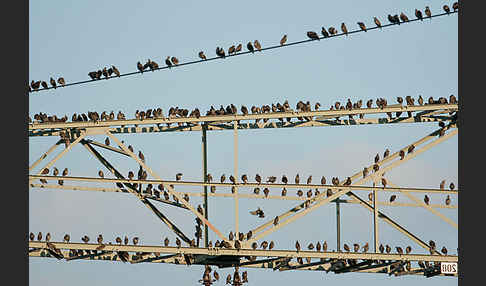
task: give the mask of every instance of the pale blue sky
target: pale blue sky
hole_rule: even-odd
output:
[[[447,97],[458,92],[458,14],[449,16],[321,41],[167,70],[35,93],[29,97],[29,115],[41,112],[70,117],[75,112],[122,110],[131,119],[137,109],[161,107],[166,115],[170,106],[206,111],[211,105],[260,105],[288,101],[293,108],[299,100],[321,103],[324,109],[336,101],[385,98],[392,104],[397,96]],[[304,40],[306,31],[345,24],[354,31],[359,20],[372,27],[374,15],[387,24],[386,14],[405,12],[411,19],[415,8],[430,6],[433,14],[442,13],[442,6],[453,2],[412,0],[408,1],[246,1],[238,3],[205,1],[29,1],[29,81],[63,76],[67,83],[89,79],[88,72],[115,64],[122,73],[135,72],[137,61],[155,60],[162,66],[166,56],[177,56],[181,62],[197,60],[197,52],[203,49],[208,57],[213,57],[216,46],[227,47],[258,39],[263,47],[276,45],[284,33],[290,42]],[[437,123],[392,126],[322,127],[275,130],[241,131],[239,137],[239,174],[247,173],[251,179],[257,172],[265,176],[286,174],[293,178],[297,172],[304,176],[346,177],[360,170],[387,147],[393,152],[437,129]],[[100,233],[112,241],[118,235],[140,236],[142,244],[160,244],[164,236],[175,239],[166,226],[138,201],[127,194],[121,194],[30,189],[29,194],[29,231],[51,232],[57,241],[67,232],[77,242],[85,233],[94,238]],[[158,264],[131,265],[122,263],[74,261],[66,263],[50,259],[29,258],[30,285],[124,285],[158,283],[193,285],[202,276],[203,268]],[[184,172],[184,179],[201,180],[201,133],[182,133],[123,135],[117,136],[146,154],[148,165],[164,179],[173,179],[177,172]],[[437,188],[442,178],[457,184],[458,169],[457,136],[386,174],[398,186]],[[305,281],[311,286],[331,281],[335,285],[354,285],[357,278],[363,284],[386,285],[407,285],[426,282],[424,277],[392,277],[368,274],[327,274],[320,272],[274,272],[270,270],[248,269],[250,285],[265,285],[271,282],[286,286]],[[278,249],[292,249],[296,239],[303,242],[327,240],[331,249],[335,249],[335,207],[329,205],[313,212],[308,216],[268,236],[268,240],[275,240]],[[421,208],[387,207],[384,212],[424,240],[433,239],[454,253],[457,246],[457,230]],[[344,205],[342,209],[341,243],[372,242],[372,218],[367,210],[355,205]],[[208,132],[208,170],[215,177],[233,172],[233,132]],[[102,165],[92,159],[83,147],[77,146],[54,165],[60,169],[69,167],[73,176],[96,176]],[[260,222],[246,212],[260,205],[269,218],[287,210],[296,203],[258,200],[240,200],[240,228],[246,231]],[[233,225],[232,200],[220,198],[209,201],[209,218],[227,235]],[[420,248],[388,225],[380,223],[380,240],[393,246],[411,245],[420,254]],[[184,212],[157,204],[188,236],[194,233],[193,217]],[[57,138],[30,138],[29,143],[29,163],[33,162],[54,143]],[[108,158],[124,173],[137,168],[136,163],[107,153]],[[428,285],[457,285],[457,278],[436,277],[427,279]],[[457,211],[439,210],[457,223]],[[432,203],[443,202],[445,195],[430,195]],[[217,269],[224,278],[231,270]],[[400,195],[397,201],[410,202]],[[202,203],[191,196],[191,203]],[[93,138],[102,141],[104,136]]]

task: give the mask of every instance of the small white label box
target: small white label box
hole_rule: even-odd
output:
[[[457,270],[458,270],[456,262],[441,262],[441,273],[444,274],[457,274]]]

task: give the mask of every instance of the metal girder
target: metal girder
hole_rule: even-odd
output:
[[[30,184],[30,187],[34,187],[44,189],[57,189],[64,190],[87,191],[113,192],[120,193],[129,193],[127,190],[118,188],[89,187],[79,186],[73,186],[65,185],[61,186],[48,184]],[[264,195],[246,194],[239,193],[238,198],[248,198],[265,199],[265,200],[272,199],[281,200],[304,201],[308,198],[293,196],[271,196],[265,197]],[[422,207],[422,204],[414,203],[406,203],[381,201],[376,203],[379,205],[397,207]],[[141,195],[145,198],[176,206],[181,208],[188,209],[184,205],[174,202],[159,198],[153,195]],[[430,208],[458,209],[458,205],[452,205],[430,204]],[[361,202],[355,199],[337,199],[332,202],[356,204],[360,204]],[[204,197],[204,193],[188,192],[181,192],[175,191],[180,195],[186,194],[189,196]],[[233,198],[233,194],[219,194],[209,193],[207,197],[226,197]],[[378,188],[376,192],[380,191]]]
[[[404,193],[408,198],[414,201],[420,205],[422,207],[431,212],[449,224],[455,228],[458,229],[458,224],[453,221],[434,209],[428,205],[422,202],[414,196],[410,194],[406,193]],[[396,185],[387,180],[387,184],[389,184],[396,187]]]
[[[131,180],[123,178],[108,178],[86,177],[64,176],[63,177],[43,175],[29,175],[29,179],[38,179],[42,178],[54,180],[61,179],[68,181],[97,182],[100,183],[127,183],[150,184],[178,185],[187,186],[212,186],[228,188],[235,186],[241,188],[268,187],[270,190],[278,188],[295,189],[302,189],[306,188],[313,189],[330,189],[335,190],[342,189],[342,186],[309,184],[287,184],[249,183],[245,184],[239,183],[235,184],[227,183],[211,183],[191,181],[176,181],[156,179],[157,180],[139,180],[133,179]],[[428,193],[453,194],[458,194],[460,190],[447,190],[423,188],[393,187],[380,187],[375,190],[381,192],[405,192]],[[351,190],[360,191],[374,191],[373,187],[353,184],[345,187]]]
[[[309,206],[304,210],[299,212],[303,207],[305,203],[299,205],[279,216],[279,225],[273,225],[273,219],[251,231],[255,234],[269,226],[270,228],[255,236],[246,243],[247,244],[259,239],[275,231],[289,223],[301,217],[334,199],[350,191],[346,186],[343,189],[324,199],[321,199],[327,194],[323,193],[309,200],[310,204],[315,203],[315,205]],[[452,136],[457,134],[457,129],[441,137],[419,149],[417,149],[412,153],[405,156],[403,160],[397,160],[384,168],[379,170],[375,173],[367,176],[359,180],[354,185],[358,185],[366,181],[391,169],[413,158],[419,154]],[[428,249],[428,245],[387,217],[383,213],[379,212],[381,218],[384,218],[386,222],[390,224],[397,229],[411,238],[423,247]],[[396,152],[378,163],[380,165],[387,161],[397,157],[399,152]],[[368,207],[372,209],[370,205],[363,201],[359,197],[353,196],[356,198]],[[353,176],[351,180],[357,179],[361,172]],[[291,215],[294,214],[292,217],[284,221],[282,219]],[[344,179],[340,184],[341,186],[344,182]],[[408,146],[402,149],[408,149]]]
[[[55,135],[51,132],[58,128],[63,129],[69,128],[76,129],[82,129],[102,127],[122,126],[157,125],[157,128],[152,126],[152,132],[156,131],[160,131],[160,124],[179,124],[183,123],[195,125],[188,128],[197,131],[201,131],[201,126],[196,124],[205,123],[210,124],[216,122],[225,122],[264,119],[292,118],[303,117],[311,117],[322,116],[332,118],[341,117],[350,115],[369,114],[385,114],[389,112],[395,113],[398,112],[415,112],[427,110],[431,111],[443,110],[443,113],[458,110],[458,104],[432,104],[434,105],[414,106],[391,106],[383,108],[367,108],[348,110],[328,110],[305,112],[277,112],[271,113],[242,115],[238,114],[232,115],[204,116],[197,118],[193,117],[183,118],[160,118],[140,120],[136,119],[126,120],[118,120],[79,122],[49,123],[35,123],[29,124],[29,136],[44,136]],[[276,123],[274,126],[270,122],[269,126],[276,127]],[[384,119],[388,122],[390,119]],[[406,118],[401,119],[406,121]],[[149,131],[146,128],[145,132]],[[119,132],[122,131],[120,127]]]
[[[122,150],[118,148],[115,148],[111,146],[101,143],[98,142],[90,139],[84,139],[86,142],[91,144],[105,149],[108,150],[121,154],[126,156],[130,156],[127,153]]]
[[[217,235],[223,240],[230,241],[224,237],[219,230],[218,230],[207,220],[198,212],[187,202],[178,194],[174,192],[174,189],[170,185],[166,186],[168,193],[174,196],[185,206],[194,214],[206,225],[214,231],[216,235]],[[161,180],[161,178],[156,174],[141,160],[136,156],[122,143],[114,136],[108,131],[105,133],[113,140],[126,152],[140,165],[152,175],[155,179]]]
[[[156,246],[138,245],[121,245],[109,244],[104,247],[103,251],[124,251],[129,252],[158,253],[177,254],[208,255],[217,256],[221,255],[236,256],[278,257],[287,258],[307,257],[311,258],[342,259],[375,260],[418,261],[447,262],[458,262],[458,256],[450,255],[411,254],[387,254],[383,253],[335,252],[300,251],[288,250],[264,250],[242,249],[238,250],[233,248],[229,249],[225,248],[211,248]],[[99,244],[93,243],[78,243],[50,242],[56,247],[60,249],[95,250],[99,247]],[[29,241],[29,247],[34,248],[46,248],[46,243],[42,241]]]
[[[132,184],[124,183],[128,191],[134,195],[160,219],[178,236],[184,241],[190,245],[191,240],[173,223],[164,215],[152,204],[145,198],[140,195],[135,189]],[[122,174],[118,171],[98,152],[86,141],[83,141],[82,143],[90,153],[94,155],[110,172],[119,178],[124,178]]]
[[[47,150],[49,151],[47,151],[41,155],[39,159],[34,162],[29,168],[29,171],[32,171],[33,167],[34,168],[43,160],[52,152],[62,143],[62,140],[58,140],[52,147]]]

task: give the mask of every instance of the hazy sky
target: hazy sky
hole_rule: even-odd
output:
[[[294,46],[167,70],[35,93],[29,96],[29,115],[41,112],[61,116],[90,111],[122,111],[132,119],[136,110],[161,107],[166,115],[171,105],[192,110],[197,106],[204,113],[212,105],[259,106],[288,100],[293,109],[299,100],[321,103],[325,109],[336,101],[384,98],[395,104],[397,96],[447,97],[458,92],[458,14],[428,20]],[[226,49],[232,45],[258,39],[263,47],[276,45],[285,33],[289,42],[305,40],[307,31],[340,26],[344,21],[350,30],[356,29],[358,20],[371,27],[375,15],[385,24],[387,15],[403,12],[413,19],[415,7],[422,10],[428,5],[434,14],[442,13],[443,1],[251,1],[236,3],[208,1],[87,1],[29,1],[29,80],[47,80],[63,76],[67,83],[89,79],[88,72],[115,64],[122,73],[135,72],[137,60],[143,63],[149,58],[163,65],[166,56],[176,56],[182,62],[197,60],[200,49],[213,58],[217,45]],[[265,177],[285,174],[293,179],[296,173],[305,178],[312,174],[316,182],[320,176],[345,178],[359,171],[387,148],[394,152],[437,129],[436,123],[340,127],[322,127],[239,131],[239,174],[247,173],[252,180],[257,172]],[[111,242],[117,236],[140,236],[142,244],[157,245],[167,236],[174,242],[175,237],[163,223],[135,198],[127,194],[29,189],[29,231],[51,233],[57,242],[68,232],[76,243],[85,233],[93,239],[100,233]],[[135,265],[111,262],[76,261],[68,262],[51,259],[29,258],[30,285],[131,285],[135,282],[194,285],[202,277],[203,267],[148,263]],[[146,155],[148,165],[164,179],[174,179],[175,173],[182,172],[185,180],[201,180],[201,132],[116,135]],[[442,178],[457,185],[458,159],[456,136],[387,173],[386,177],[398,186],[437,188]],[[312,286],[330,281],[335,285],[354,285],[357,278],[363,284],[386,285],[407,285],[424,282],[424,276],[390,277],[383,274],[337,274],[308,271],[275,272],[268,270],[247,268],[251,285],[265,285],[271,282],[286,286],[305,281]],[[276,242],[276,249],[293,249],[296,238],[302,245],[327,239],[330,249],[336,249],[336,222],[334,205],[326,205],[265,238]],[[446,246],[450,253],[456,254],[458,231],[423,208],[382,207],[385,213],[423,240],[434,239],[439,247]],[[341,242],[347,244],[373,242],[371,213],[358,205],[342,205]],[[228,176],[233,173],[233,131],[213,131],[208,133],[208,169],[217,179],[223,172]],[[263,222],[247,213],[259,206],[269,219],[295,206],[296,202],[240,199],[240,229],[245,232]],[[108,173],[80,144],[55,164],[58,169],[69,167],[72,176],[97,176],[98,169]],[[225,234],[234,229],[233,199],[211,198],[209,202],[209,219]],[[380,222],[380,242],[394,247],[411,245],[415,253],[424,253],[419,246],[385,223]],[[194,234],[194,217],[186,212],[161,204],[155,204],[189,236]],[[29,161],[30,165],[59,138],[29,138]],[[139,169],[135,161],[100,150],[123,173]],[[436,277],[427,279],[428,285],[457,285],[457,278]],[[457,222],[457,210],[437,210]],[[443,203],[446,195],[429,195],[432,203]],[[232,269],[216,269],[224,278]],[[192,205],[202,204],[202,200],[191,196]],[[399,194],[397,202],[411,202]],[[93,140],[104,141],[104,136],[92,136]],[[380,194],[380,200],[388,200],[388,195]],[[368,193],[356,191],[365,199]],[[212,232],[209,237],[214,242],[217,238]],[[455,195],[451,204],[458,204]]]

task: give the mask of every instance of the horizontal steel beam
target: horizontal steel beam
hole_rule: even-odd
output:
[[[309,117],[316,117],[333,118],[351,115],[368,114],[382,114],[400,112],[436,111],[444,109],[444,113],[458,110],[458,104],[433,104],[435,105],[412,106],[391,106],[384,108],[365,108],[349,110],[326,110],[306,112],[278,112],[259,114],[252,114],[244,115],[240,114],[232,115],[208,116],[179,118],[163,118],[139,120],[138,119],[122,120],[118,120],[78,122],[34,123],[29,124],[29,136],[37,135],[31,131],[36,131],[71,128],[80,129],[121,126],[129,126],[171,124],[181,124],[181,123],[197,125],[203,123],[227,122],[236,120],[241,121],[247,120],[288,118]]]
[[[57,180],[61,179],[65,181],[97,182],[102,183],[126,183],[151,184],[155,186],[159,184],[169,185],[194,186],[213,186],[227,188],[229,189],[234,186],[241,188],[253,188],[257,187],[262,188],[268,187],[272,192],[272,188],[278,188],[280,192],[284,187],[287,189],[300,189],[304,190],[311,189],[330,189],[335,190],[344,188],[341,186],[310,184],[272,184],[264,183],[260,184],[256,183],[249,183],[245,184],[241,183],[234,184],[230,183],[217,183],[215,182],[209,183],[197,181],[181,181],[159,180],[135,180],[112,178],[81,177],[69,176],[59,177],[61,176],[36,175],[29,175],[29,179],[36,179]],[[386,187],[387,188],[356,185],[349,185],[345,187],[351,190],[372,191],[375,189],[378,191],[391,192],[406,192],[429,193],[452,194],[458,194],[459,190],[446,190],[422,188],[412,188]]]
[[[117,188],[89,187],[78,186],[62,185],[63,186],[48,184],[30,184],[30,187],[40,188],[45,190],[52,189],[67,190],[86,191],[114,192],[119,193],[129,193],[128,191]],[[300,197],[293,195],[282,196],[270,195],[267,198],[265,195],[247,194],[238,193],[239,198],[269,199],[300,201],[304,201],[308,199],[307,197]],[[422,207],[422,203],[409,203],[391,202],[393,203],[385,201],[377,203],[380,205],[398,207]],[[145,198],[156,200],[168,204],[187,209],[184,205],[174,202],[158,198],[154,195],[150,195],[141,195]],[[186,194],[189,196],[203,197],[205,194],[196,189],[196,191],[180,192],[174,192],[180,195]],[[434,204],[430,204],[430,208],[458,209],[457,205]],[[332,202],[356,204],[362,203],[355,199],[337,199]],[[208,197],[223,197],[234,198],[234,194],[229,193],[225,194],[215,193],[208,193]]]
[[[200,254],[211,255],[246,256],[285,257],[297,258],[297,257],[344,259],[377,260],[417,261],[450,262],[458,262],[458,256],[450,255],[409,254],[389,254],[375,253],[331,252],[302,251],[280,250],[262,250],[244,249],[208,248],[186,247],[143,246],[141,245],[121,245],[107,244],[102,251],[117,251],[136,252],[177,254],[191,254],[195,255]],[[101,245],[92,243],[77,243],[51,242],[56,248],[63,249],[70,249],[95,250]],[[30,241],[29,248],[47,248],[46,242]]]

